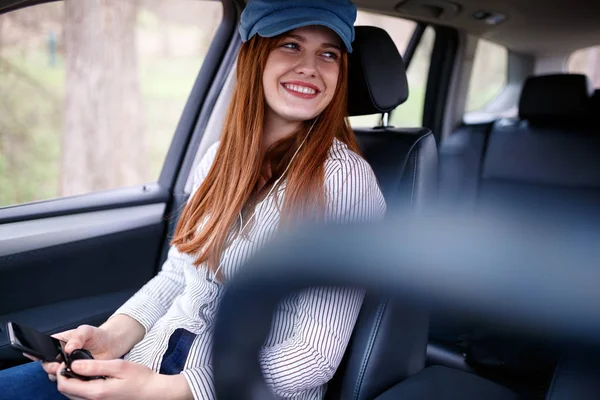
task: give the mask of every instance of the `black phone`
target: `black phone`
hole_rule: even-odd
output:
[[[77,349],[68,355],[64,352],[64,347],[66,343],[57,339],[28,327],[12,322],[7,322],[7,330],[11,347],[19,351],[35,357],[43,361],[52,362],[65,362],[66,366],[62,374],[67,377],[72,378],[76,378],[87,381],[97,379],[105,379],[105,377],[99,376],[84,376],[78,375],[71,371],[71,362],[75,360],[87,360],[94,359],[92,355],[88,350],[82,349]]]
[[[7,322],[7,330],[10,344],[12,348],[35,357],[43,361],[52,362],[63,362],[65,358],[64,349],[65,342],[61,341],[46,334],[37,331],[29,327],[11,322]]]

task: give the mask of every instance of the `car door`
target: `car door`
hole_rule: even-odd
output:
[[[50,334],[85,324],[99,324],[158,271],[168,248],[167,233],[186,197],[185,186],[203,130],[232,64],[237,35],[233,35],[238,13],[234,1],[188,0],[142,0],[135,2],[88,0],[45,2],[0,1],[0,192],[0,329],[4,330],[4,321],[13,320]],[[6,335],[0,332],[0,370],[23,361],[20,355],[9,348]]]

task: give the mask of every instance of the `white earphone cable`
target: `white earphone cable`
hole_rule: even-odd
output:
[[[305,143],[307,139],[319,117],[317,117],[312,124],[300,145],[295,152],[283,173],[275,182],[267,194],[261,202],[269,198],[269,197],[277,187],[279,183],[285,176],[292,164],[298,153]],[[241,236],[244,231],[256,214],[257,205],[248,219],[244,225],[241,211],[239,212],[240,228],[237,235]],[[217,275],[224,263],[227,258],[220,260],[219,265],[214,274],[216,280]]]

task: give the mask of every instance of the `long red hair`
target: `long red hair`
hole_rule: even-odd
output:
[[[279,43],[280,38],[266,38],[256,35],[241,46],[237,63],[237,82],[229,108],[216,157],[208,174],[196,192],[191,196],[180,217],[172,242],[180,252],[197,255],[195,266],[207,262],[209,269],[214,273],[219,266],[221,255],[233,226],[237,224],[239,212],[255,203],[256,198],[260,195],[257,191],[265,165],[269,164],[272,172],[264,188],[272,187],[276,179],[281,176],[314,121],[306,121],[298,132],[273,144],[266,153],[262,155],[263,126],[266,106],[262,80],[263,73],[269,54]],[[355,152],[359,152],[354,133],[347,122],[348,56],[344,51],[340,60],[340,70],[336,91],[330,103],[317,119],[311,132],[286,174],[285,194],[281,210],[282,222],[322,219],[325,208],[324,177],[325,163],[335,137]],[[218,279],[223,280],[220,271]]]

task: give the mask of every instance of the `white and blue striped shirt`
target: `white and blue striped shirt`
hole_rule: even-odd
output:
[[[327,383],[333,376],[342,358],[358,315],[364,295],[363,290],[346,288],[314,288],[288,297],[277,306],[270,333],[259,356],[265,381],[279,397],[289,399],[322,399],[326,391]],[[182,373],[189,384],[195,399],[212,399],[216,398],[212,375],[211,351],[212,335],[218,303],[223,293],[223,286],[206,279],[212,276],[205,265],[193,266],[194,256],[180,253],[173,245],[161,271],[114,313],[128,315],[141,323],[147,332],[145,336],[124,358],[145,365],[158,372],[170,337],[176,329],[183,328],[197,335],[192,345]],[[361,221],[379,219],[385,214],[386,205],[370,165],[336,138],[330,150],[325,168],[326,220],[338,222]],[[279,224],[279,211],[273,194],[257,204],[253,222],[245,234],[237,236],[223,254],[221,270],[226,279],[230,279],[241,264],[273,236]],[[218,143],[210,148],[195,171],[194,190],[198,188],[210,169],[217,151]],[[279,194],[277,201],[281,202],[284,197]]]

